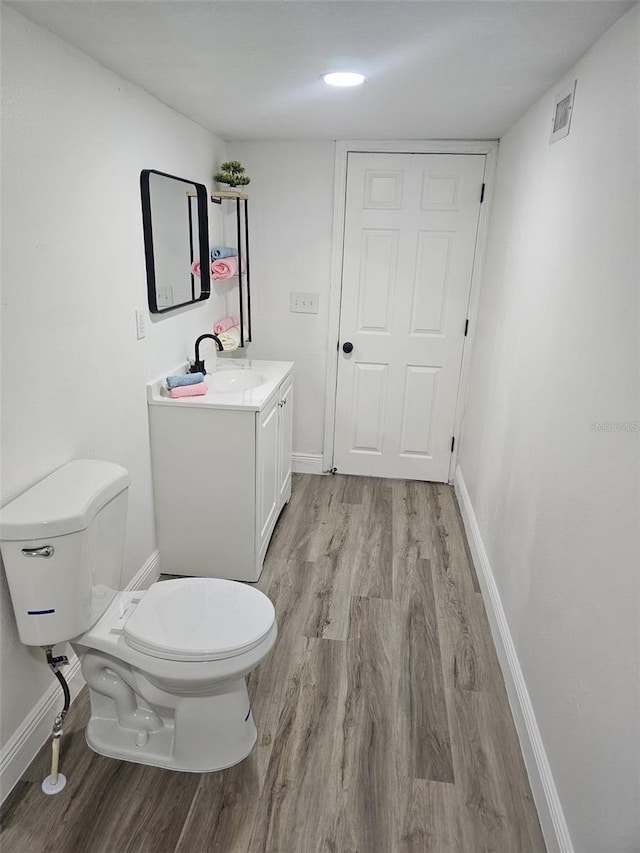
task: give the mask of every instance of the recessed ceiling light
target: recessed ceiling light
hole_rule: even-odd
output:
[[[324,82],[331,86],[346,87],[361,85],[366,79],[364,75],[356,72],[340,71],[327,73],[322,75]]]

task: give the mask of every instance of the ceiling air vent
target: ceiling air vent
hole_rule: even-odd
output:
[[[572,113],[577,80],[574,79],[556,94],[554,104],[554,112],[549,143],[552,144],[569,134]]]

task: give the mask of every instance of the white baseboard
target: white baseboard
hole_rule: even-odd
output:
[[[0,760],[0,802],[4,802],[50,735],[56,713],[62,708],[62,692],[58,682],[53,676],[51,685],[2,749]],[[147,588],[159,575],[160,554],[156,549],[125,589],[132,590]],[[69,685],[72,701],[74,700],[84,685],[79,660],[67,646],[70,665],[62,671]]]
[[[296,473],[323,474],[323,459],[322,454],[316,454],[294,453],[292,457],[292,470]]]
[[[484,546],[479,527],[460,467],[456,468],[455,487],[468,540],[482,593],[514,720],[548,852],[553,853],[575,853],[564,815],[524,677],[515,648],[492,569]]]

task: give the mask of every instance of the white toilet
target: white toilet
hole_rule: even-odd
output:
[[[88,744],[101,755],[183,771],[202,772],[219,770],[237,763],[250,753],[257,737],[244,678],[266,657],[278,635],[273,605],[262,592],[238,582],[208,578],[186,578],[155,583],[146,591],[118,593],[126,522],[128,471],[115,464],[93,460],[80,460],[67,463],[0,510],[0,546],[21,641],[27,645],[49,647],[68,640],[81,660],[82,672],[90,689],[91,715],[86,734]]]

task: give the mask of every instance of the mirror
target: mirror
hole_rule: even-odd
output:
[[[149,308],[152,313],[163,313],[210,297],[210,268],[207,205],[208,195],[204,185],[154,170],[142,170],[140,178]]]

